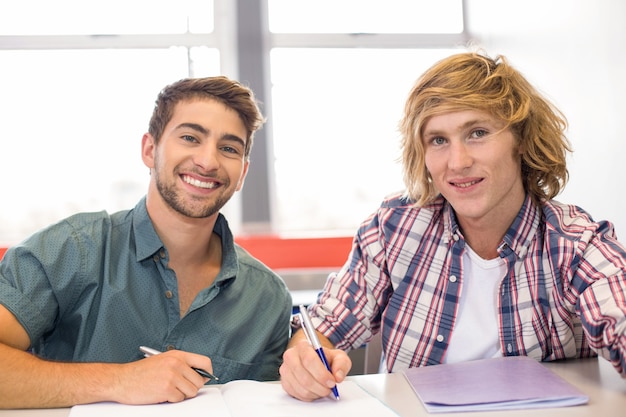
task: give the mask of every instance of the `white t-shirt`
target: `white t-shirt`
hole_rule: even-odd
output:
[[[444,359],[444,363],[450,363],[489,358],[501,355],[498,334],[497,309],[497,296],[499,285],[506,273],[506,265],[503,259],[499,258],[488,260],[483,259],[467,245],[463,257],[463,280],[458,313],[448,349]]]

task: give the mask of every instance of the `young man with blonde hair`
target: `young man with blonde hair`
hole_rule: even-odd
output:
[[[309,308],[315,326],[325,346],[331,372],[326,370],[299,331],[294,334],[280,370],[283,388],[291,395],[305,401],[329,395],[331,388],[344,379],[352,364],[345,351],[361,346],[381,331],[385,370],[392,372],[414,367],[503,356],[525,355],[541,361],[588,357],[598,354],[611,362],[617,371],[626,376],[626,250],[617,240],[611,222],[595,222],[585,210],[553,200],[567,182],[566,155],[571,148],[565,136],[566,119],[502,57],[495,59],[471,51],[451,56],[435,64],[421,76],[409,95],[401,124],[405,192],[388,197],[357,231],[348,260],[339,272],[330,276],[316,303]]]

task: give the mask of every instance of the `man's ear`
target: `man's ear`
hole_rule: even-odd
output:
[[[249,166],[249,160],[247,159],[244,163],[243,170],[237,185],[236,191],[240,191],[244,185],[245,179],[247,175]]]
[[[156,144],[154,139],[151,134],[145,133],[142,138],[141,147],[141,153],[142,159],[145,165],[150,169],[154,168],[154,164],[156,149]]]

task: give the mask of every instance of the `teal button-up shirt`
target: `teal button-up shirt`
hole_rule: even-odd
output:
[[[33,352],[42,357],[56,360],[86,362],[127,362],[141,359],[140,344],[166,351],[172,348],[208,355],[212,360],[214,372],[222,383],[237,379],[275,380],[289,336],[289,324],[292,306],[291,297],[284,283],[278,276],[236,244],[225,218],[220,214],[213,231],[221,236],[223,253],[222,268],[213,285],[200,292],[184,317],[180,318],[176,273],[168,267],[169,253],[155,232],[143,198],[134,209],[110,214],[105,212],[77,214],[38,232],[23,242],[10,248],[0,263],[0,302],[14,314],[29,334]]]

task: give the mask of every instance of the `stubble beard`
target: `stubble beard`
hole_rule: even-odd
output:
[[[229,189],[229,181],[221,184],[222,189],[213,201],[202,205],[201,199],[196,197],[191,197],[192,202],[188,204],[176,189],[175,184],[166,184],[161,178],[157,171],[154,172],[157,189],[162,198],[166,203],[170,207],[177,212],[187,217],[194,218],[206,218],[218,213],[231,197],[234,192],[222,192]],[[197,204],[193,204],[193,200],[197,201]]]

